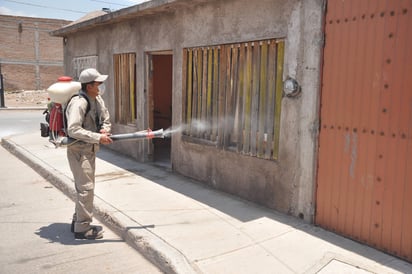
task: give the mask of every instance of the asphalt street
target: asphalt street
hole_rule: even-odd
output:
[[[38,130],[40,137],[40,122],[45,122],[44,116],[42,114],[44,110],[36,109],[38,110],[14,110],[0,109],[0,138],[8,136],[13,135],[19,134],[27,132],[32,132]]]
[[[0,230],[3,236],[0,242],[0,273],[120,273],[161,273],[153,264],[148,261],[119,237],[103,225],[105,232],[103,239],[94,241],[88,240],[75,240],[73,235],[70,231],[70,220],[74,207],[74,202],[54,187],[28,166],[0,146],[0,156],[1,160],[0,169]],[[95,220],[95,224],[102,224]]]

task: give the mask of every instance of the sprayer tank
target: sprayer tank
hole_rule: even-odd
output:
[[[72,78],[67,76],[63,76],[58,78],[58,82],[55,83],[50,86],[47,90],[48,93],[51,101],[57,103],[61,104],[65,104],[69,99],[81,89],[81,84],[80,82],[72,81]]]

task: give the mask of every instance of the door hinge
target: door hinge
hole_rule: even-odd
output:
[[[325,14],[327,10],[327,2],[329,1],[325,0],[323,1],[322,10]]]
[[[320,45],[323,49],[325,47],[326,41],[326,36],[325,32],[323,32],[320,39]]]

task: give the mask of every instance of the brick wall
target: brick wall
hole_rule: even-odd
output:
[[[1,72],[3,75],[4,90],[24,90],[45,89],[57,80],[58,77],[64,74],[63,63],[63,43],[62,38],[50,36],[48,32],[58,29],[72,21],[40,18],[0,15],[0,60]]]

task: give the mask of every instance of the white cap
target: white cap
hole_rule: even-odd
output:
[[[108,75],[104,75],[100,74],[97,70],[93,68],[89,68],[84,70],[80,73],[79,80],[81,83],[99,82],[103,82],[107,79]]]

